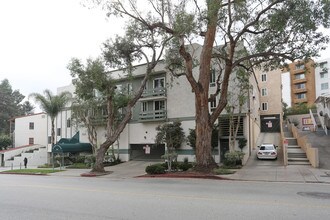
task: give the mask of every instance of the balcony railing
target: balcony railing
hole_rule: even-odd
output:
[[[149,111],[141,112],[139,115],[139,120],[142,121],[157,121],[166,119],[166,115],[167,111],[165,110],[156,110],[154,111]]]
[[[297,88],[292,90],[294,91],[292,92],[297,93],[302,93],[307,91],[307,88],[298,88],[300,89]]]
[[[159,96],[165,96],[166,94],[166,88],[156,88],[152,89],[144,90],[142,94],[142,98],[152,97]]]
[[[307,82],[307,79],[305,78],[301,78],[303,79],[293,79],[293,83],[295,84]]]

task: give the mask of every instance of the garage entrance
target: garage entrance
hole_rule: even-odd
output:
[[[280,132],[280,115],[278,114],[276,115],[264,115],[260,116],[261,124],[261,132]]]
[[[163,144],[159,145],[151,144],[131,144],[130,147],[130,160],[160,160],[162,155],[166,154],[165,153],[165,145]]]

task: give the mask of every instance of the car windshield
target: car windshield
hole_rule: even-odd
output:
[[[262,146],[261,145],[260,150],[274,150],[274,147],[272,146]]]

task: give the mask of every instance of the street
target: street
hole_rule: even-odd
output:
[[[58,220],[65,219],[91,219],[95,220],[104,219],[217,219],[328,219],[330,215],[330,184],[317,184],[274,182],[268,182],[184,179],[145,178],[119,179],[68,177],[15,175],[0,175],[0,219],[29,220],[54,219]]]

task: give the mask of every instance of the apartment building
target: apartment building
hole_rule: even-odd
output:
[[[148,80],[141,98],[139,100],[133,109],[132,118],[123,131],[115,144],[114,149],[120,154],[120,158],[124,161],[133,160],[139,160],[160,159],[165,152],[166,145],[155,145],[156,127],[164,123],[178,121],[180,121],[186,136],[189,134],[189,129],[195,129],[195,99],[194,94],[189,83],[184,76],[178,77],[173,77],[166,69],[164,63],[160,62],[157,66]],[[249,156],[255,143],[260,131],[259,102],[259,90],[255,74],[250,74],[249,81],[253,88],[247,93],[248,99],[241,113],[240,125],[240,130],[238,138],[245,138],[248,142],[248,146],[243,149],[246,154],[245,162]],[[67,108],[59,114],[56,120],[56,134],[57,140],[64,137],[69,139],[79,130],[81,135],[80,139],[84,142],[88,141],[86,129],[73,123],[69,124],[71,117],[71,110]],[[134,67],[133,77],[121,79],[117,81],[117,87],[118,91],[130,93],[134,93],[140,86],[145,73],[146,65],[139,65]],[[221,124],[219,141],[220,148],[214,149],[214,158],[218,163],[223,157],[225,152],[228,148],[228,125]],[[187,157],[190,161],[194,161],[194,150],[185,141],[177,151],[178,155],[178,160],[182,160]],[[105,122],[99,122],[98,127],[98,142],[101,143],[106,139]],[[210,94],[216,90],[215,81],[219,72],[212,68],[210,71],[211,77],[209,90],[210,88]],[[74,94],[74,88],[71,84],[70,86],[58,88],[58,93],[64,91],[68,91]],[[209,104],[210,113],[218,102],[219,96]],[[198,44],[194,45],[195,54],[199,54],[202,48]],[[194,67],[193,73],[196,78],[198,77],[198,67]],[[230,89],[235,92],[236,86],[232,82]],[[112,73],[119,76],[123,73],[119,70]],[[47,134],[50,138],[50,127]],[[224,111],[222,115],[227,114]],[[231,77],[235,77],[234,73]]]
[[[305,103],[310,106],[313,105],[316,99],[315,78],[315,70],[314,66],[315,64],[313,60],[309,60],[306,62],[301,62],[303,61],[296,62],[289,64],[290,81],[291,91],[291,106],[293,106],[301,103]]]
[[[317,61],[317,64],[315,70],[315,82],[316,98],[324,95],[330,94],[330,77],[329,72],[330,62],[330,58],[326,59]]]
[[[18,147],[28,145],[34,145],[36,144],[46,146],[47,144],[47,123],[48,119],[47,114],[43,113],[39,113],[37,114],[33,114],[25,116],[17,117],[13,118],[10,122],[11,126],[11,134],[13,141],[13,145],[14,147]]]
[[[282,111],[282,80],[282,70],[278,69],[274,69],[276,70],[264,71],[260,70],[256,70],[256,74],[258,85],[260,89],[260,96],[260,116],[261,132],[280,132],[281,121],[283,109]]]

